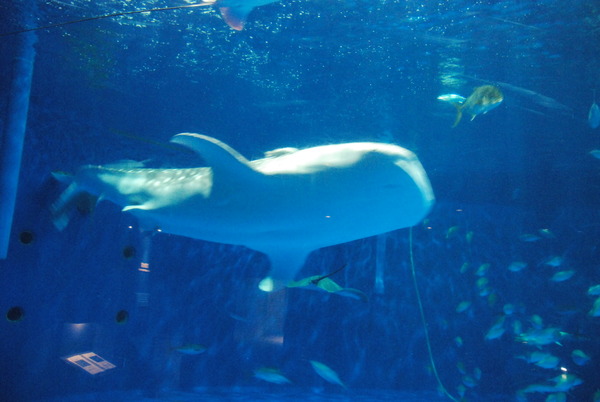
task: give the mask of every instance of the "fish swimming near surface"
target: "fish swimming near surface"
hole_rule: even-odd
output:
[[[81,167],[74,177],[67,178],[71,183],[52,207],[55,226],[60,230],[67,225],[70,213],[80,198],[90,194],[117,204],[137,218],[142,229],[153,230],[159,228],[163,232],[203,240],[243,246],[265,253],[271,262],[270,276],[261,282],[263,290],[280,289],[294,277],[303,264],[306,257],[313,250],[412,226],[420,222],[428,213],[434,201],[434,195],[425,171],[414,153],[393,144],[361,142],[320,146],[299,150],[290,147],[280,152],[269,152],[270,157],[249,161],[229,146],[214,138],[198,134],[182,133],[173,137],[171,141],[197,152],[209,166],[183,169],[156,169],[140,167],[139,163]]]
[[[476,88],[468,98],[453,94],[440,95],[437,99],[446,102],[453,104],[456,107],[457,113],[455,121],[452,127],[456,127],[461,120],[464,112],[470,114],[472,121],[478,114],[484,114],[500,105],[504,98],[500,89],[491,85],[485,85]]]
[[[595,89],[594,92],[594,99],[589,111],[588,116],[588,123],[591,128],[594,129],[600,126],[600,108],[597,103],[596,105],[595,96]]]
[[[249,14],[254,8],[279,1],[280,0],[214,0],[204,1],[208,3],[213,3],[214,6],[218,8],[224,21],[232,28],[239,31],[243,29]]]

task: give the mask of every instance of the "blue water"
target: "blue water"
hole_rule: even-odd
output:
[[[198,132],[218,138],[252,160],[270,149],[362,141],[392,142],[416,152],[430,179],[437,202],[425,221],[412,228],[414,264],[432,352],[440,380],[451,395],[473,401],[544,401],[552,392],[521,392],[532,384],[547,384],[560,375],[576,376],[582,383],[565,390],[566,401],[591,401],[600,386],[600,318],[588,315],[597,297],[586,294],[589,287],[600,283],[600,161],[588,153],[600,147],[600,131],[589,128],[587,120],[595,89],[600,89],[600,6],[594,1],[431,1],[369,0],[338,1],[286,0],[254,8],[243,31],[231,30],[212,6],[95,19],[36,31],[36,54],[25,143],[8,258],[0,261],[0,310],[8,316],[0,324],[0,393],[4,401],[81,400],[341,400],[447,401],[434,376],[412,277],[408,229],[318,250],[310,255],[298,278],[329,273],[346,264],[333,280],[366,293],[369,302],[292,288],[285,298],[269,297],[255,287],[268,270],[266,256],[239,246],[224,245],[157,233],[141,233],[135,219],[108,202],[100,202],[91,213],[83,206],[63,232],[55,230],[48,210],[65,186],[50,177],[51,171],[75,172],[80,165],[136,160],[158,167],[198,166],[197,156],[169,147],[168,140],[179,132]],[[189,4],[182,1],[15,1],[0,4],[0,134],[5,135],[14,61],[25,29],[117,13]],[[454,129],[455,107],[435,99],[442,94],[470,95],[475,87],[495,84],[504,94],[502,105],[471,121],[468,115]],[[65,361],[66,356],[94,352],[116,366],[95,376]],[[533,346],[517,336],[534,329],[556,328],[557,338],[545,345]],[[312,370],[309,359],[325,363],[337,373],[348,389],[326,382]],[[254,377],[256,369],[275,368],[293,384],[272,384]],[[543,368],[525,360],[535,351],[558,357],[555,368]],[[202,344],[207,350],[196,356],[175,350],[187,344]],[[584,351],[590,360],[579,366],[570,355],[576,349]],[[551,279],[559,271],[574,271],[573,277],[559,282]],[[497,339],[485,339],[496,322],[503,332]],[[528,264],[517,273],[507,268],[515,261]],[[139,270],[141,262],[149,262],[149,272]]]

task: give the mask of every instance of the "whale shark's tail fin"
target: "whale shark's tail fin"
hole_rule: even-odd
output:
[[[52,219],[55,226],[61,232],[68,224],[73,210],[76,209],[82,212],[91,212],[97,203],[98,197],[90,194],[82,190],[72,175],[61,172],[53,172],[52,176],[61,183],[69,184],[67,188],[51,206]]]

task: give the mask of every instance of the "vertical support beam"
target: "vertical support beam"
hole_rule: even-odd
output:
[[[383,295],[385,291],[385,287],[384,278],[386,265],[387,245],[388,233],[384,233],[376,236],[376,270],[374,290],[376,295],[377,294]]]
[[[13,77],[9,97],[7,115],[5,122],[4,131],[0,145],[0,259],[5,259],[8,253],[9,244],[18,187],[22,153],[25,135],[35,55],[34,46],[37,40],[36,32],[26,32],[17,37],[18,43],[13,62]],[[32,15],[32,10],[23,11],[23,15],[27,14]]]

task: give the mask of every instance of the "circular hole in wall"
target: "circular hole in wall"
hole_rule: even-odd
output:
[[[125,259],[129,259],[133,258],[136,254],[136,250],[135,247],[131,246],[127,246],[123,248],[122,254]]]
[[[22,320],[24,316],[24,309],[18,306],[15,306],[10,308],[6,314],[6,316],[7,320],[13,322],[17,322]]]
[[[120,324],[123,324],[127,322],[128,320],[129,315],[127,311],[125,310],[121,310],[119,311],[118,311],[115,317],[115,321]]]
[[[33,232],[29,231],[22,231],[19,235],[19,241],[23,244],[27,245],[32,243],[34,240],[34,236]]]

